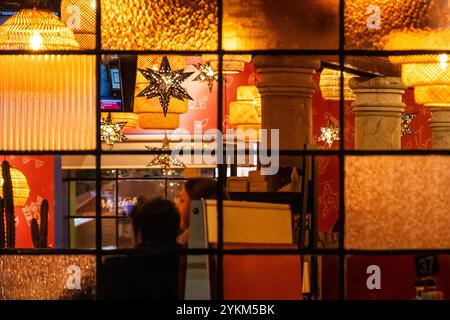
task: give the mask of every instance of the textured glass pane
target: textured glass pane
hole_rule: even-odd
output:
[[[338,45],[338,34],[339,30],[338,21],[338,0],[286,0],[282,1],[264,0],[224,0],[223,47],[227,50],[277,49],[336,49]]]
[[[64,0],[60,1],[36,1],[32,2],[28,1],[12,2],[3,1],[0,4],[0,49],[9,50],[19,49],[36,51],[43,50],[90,50],[95,48],[96,44],[96,0]]]
[[[5,300],[36,300],[81,299],[93,299],[95,296],[95,285],[96,271],[95,256],[81,255],[40,255],[32,256],[8,255],[0,257],[0,299]]]
[[[163,50],[215,50],[217,46],[217,4],[215,0],[183,0],[179,1],[173,0],[102,0],[102,21],[101,25],[102,33],[102,48],[107,49],[127,50],[131,49],[140,50],[148,49]]]
[[[76,40],[80,45],[80,49],[90,50],[95,49],[96,45],[96,0],[61,0],[61,19],[73,32]]]
[[[448,186],[449,182],[450,162],[448,157],[441,156],[348,156],[345,162],[345,208],[346,212],[345,227],[345,246],[350,249],[427,249],[431,248],[442,249],[450,247],[450,190]]]
[[[5,55],[0,57],[0,85],[1,89],[0,100],[0,149],[7,150],[87,150],[95,148],[95,94],[96,90],[95,81],[95,56],[45,55]]]
[[[346,260],[346,299],[351,300],[410,300],[414,299],[421,300],[431,300],[450,299],[450,278],[447,270],[450,266],[450,256],[446,255],[428,255],[395,255],[383,256],[379,255],[369,256],[349,256]]]
[[[395,49],[399,50],[406,49],[441,49],[450,48],[448,21],[449,4],[447,0],[429,0],[419,1],[415,0],[397,1],[373,0],[346,0],[345,5],[345,43],[347,49],[367,49],[372,50]],[[387,48],[386,45],[388,40],[395,40]]]

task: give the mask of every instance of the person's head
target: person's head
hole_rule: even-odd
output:
[[[209,199],[217,199],[217,181],[212,178],[191,178],[186,181],[184,185],[182,190],[176,199],[176,205],[181,217],[180,226],[181,230],[187,229],[189,225],[189,215],[190,205],[192,200]],[[228,199],[226,192],[224,192],[224,199]]]
[[[180,223],[180,218],[176,206],[171,201],[158,198],[154,200],[144,202],[137,206],[132,215],[134,231],[138,242],[142,244],[151,244],[168,245],[176,243],[176,239],[179,233]]]

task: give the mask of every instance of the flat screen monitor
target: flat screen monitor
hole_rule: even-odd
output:
[[[119,59],[115,58],[108,57],[108,58],[103,59],[101,67],[101,107],[100,105],[102,111],[123,111],[122,84],[122,79],[121,75]]]

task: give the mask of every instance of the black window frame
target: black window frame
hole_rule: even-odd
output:
[[[339,300],[346,300],[346,258],[353,255],[415,255],[426,254],[433,255],[450,254],[450,248],[437,250],[433,249],[427,250],[406,249],[398,250],[362,250],[346,249],[344,244],[345,234],[345,189],[344,185],[346,156],[395,155],[407,156],[422,155],[437,155],[450,156],[450,150],[350,150],[345,148],[344,139],[345,129],[344,108],[343,71],[347,70],[344,65],[346,56],[386,56],[412,54],[436,54],[449,53],[444,50],[416,50],[394,51],[359,49],[346,49],[345,44],[345,22],[344,18],[345,0],[339,0],[339,48],[327,50],[301,49],[235,50],[224,50],[222,45],[223,3],[227,0],[217,0],[218,16],[217,30],[218,34],[217,50],[208,51],[190,50],[181,51],[169,50],[103,50],[101,43],[101,0],[96,0],[97,5],[96,42],[96,48],[92,50],[47,51],[35,52],[24,50],[0,50],[0,55],[9,55],[28,54],[37,55],[48,54],[71,55],[91,55],[96,57],[96,127],[97,133],[95,150],[63,151],[26,151],[0,150],[1,155],[89,155],[95,157],[96,205],[96,249],[90,249],[0,249],[0,255],[77,255],[81,254],[96,255],[96,298],[100,299],[102,261],[105,256],[125,253],[133,255],[133,250],[102,250],[101,183],[103,179],[101,161],[104,155],[149,155],[147,150],[103,150],[99,134],[101,114],[100,104],[101,72],[102,55],[108,54],[169,54],[192,55],[211,53],[219,55],[218,75],[217,118],[217,129],[222,128],[223,118],[223,55],[228,54],[281,55],[316,56],[323,55],[337,56],[339,60],[338,68],[341,72],[340,81],[340,105],[339,116],[340,138],[338,150],[280,150],[278,154],[289,156],[337,156],[339,161],[339,245],[337,249],[310,248],[300,249],[224,249],[223,236],[223,193],[226,180],[227,164],[218,164],[217,188],[218,226],[218,243],[216,248],[200,249],[180,249],[175,252],[181,255],[208,255],[217,256],[218,292],[218,299],[223,299],[223,257],[228,254],[237,255],[289,255],[334,256],[339,259]],[[149,253],[162,254],[167,253],[164,249],[149,249]],[[242,151],[249,155],[252,151],[246,150]]]

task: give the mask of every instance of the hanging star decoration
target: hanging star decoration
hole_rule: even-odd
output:
[[[181,100],[187,99],[194,100],[188,93],[185,88],[181,87],[181,83],[196,72],[183,72],[183,69],[174,71],[172,71],[167,56],[163,56],[159,70],[158,71],[148,68],[145,69],[147,70],[139,69],[138,70],[150,83],[144,90],[137,95],[139,97],[147,97],[147,99],[158,97],[164,113],[164,117],[166,117],[168,110],[171,97]]]
[[[199,73],[196,78],[193,79],[193,81],[207,82],[208,87],[210,92],[212,92],[212,89],[215,81],[218,81],[218,72],[215,72],[209,64],[203,64],[199,63],[194,65],[196,69],[197,69]]]
[[[329,148],[333,145],[334,141],[340,140],[339,133],[339,128],[333,126],[329,123],[326,127],[322,127],[321,130],[321,134],[319,138],[318,137],[318,141],[325,141]]]
[[[121,122],[113,123],[111,114],[109,111],[106,121],[103,117],[101,120],[101,126],[100,131],[101,137],[101,141],[106,143],[110,151],[115,143],[127,141],[127,139],[122,132],[122,130],[125,126],[127,122]]]
[[[186,168],[185,164],[181,162],[181,161],[171,154],[172,150],[167,135],[165,135],[162,146],[161,148],[150,147],[146,146],[147,149],[154,152],[157,150],[158,154],[154,153],[154,157],[151,162],[147,164],[147,167],[160,166],[162,170],[163,175],[171,175],[171,167],[175,167]],[[159,153],[160,152],[167,152],[165,153]]]
[[[410,128],[410,124],[415,117],[416,117],[417,113],[411,113],[409,114],[403,114],[401,120],[401,136],[403,136],[409,134],[415,134],[411,127]]]

